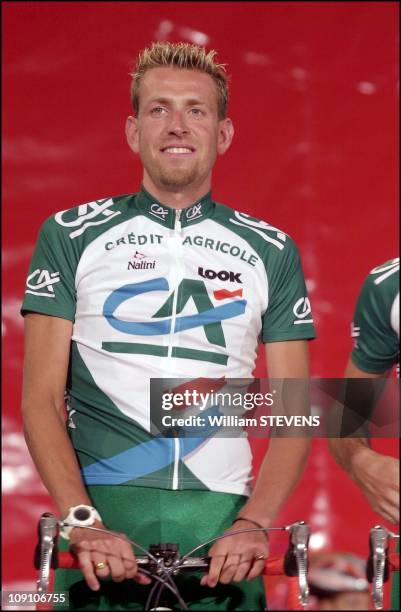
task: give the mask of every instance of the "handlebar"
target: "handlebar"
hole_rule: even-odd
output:
[[[289,543],[287,551],[284,557],[270,557],[265,561],[264,575],[286,575],[292,579],[297,579],[299,593],[298,602],[303,608],[309,601],[309,590],[307,580],[308,561],[309,527],[304,521],[298,521],[288,526],[276,528],[256,528],[239,530],[232,533],[219,536],[195,548],[184,556],[180,556],[178,546],[174,544],[167,544],[151,545],[148,552],[134,541],[129,541],[146,554],[136,556],[138,566],[145,572],[175,593],[182,609],[186,609],[185,604],[180,597],[171,577],[176,575],[181,571],[208,570],[210,561],[210,557],[197,557],[191,556],[196,550],[221,538],[230,537],[240,533],[256,531],[289,531]],[[73,553],[59,552],[57,548],[57,537],[59,527],[67,524],[57,520],[55,516],[49,513],[43,513],[38,525],[38,542],[35,552],[35,566],[39,571],[37,586],[38,593],[47,593],[49,588],[50,570],[59,568],[70,569],[79,569],[78,559]],[[122,537],[107,530],[91,527],[86,527],[87,529],[104,532],[118,537]],[[70,522],[67,526],[73,526]]]
[[[262,575],[281,575],[294,576],[285,572],[284,565],[284,558],[281,556],[270,556],[265,562],[265,567]],[[183,560],[179,570],[185,571],[208,570],[209,568],[211,557],[190,557]],[[80,569],[78,558],[73,553],[67,552],[58,552],[58,562],[55,569]],[[145,556],[135,556],[136,560],[139,567],[147,569],[151,568],[151,560]]]

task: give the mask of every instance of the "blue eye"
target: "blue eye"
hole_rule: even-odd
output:
[[[160,115],[166,110],[162,107],[158,106],[151,109],[151,114],[156,115]]]
[[[201,116],[203,113],[201,109],[197,108],[192,108],[194,109],[190,109],[192,110],[190,111],[192,115],[197,116]]]

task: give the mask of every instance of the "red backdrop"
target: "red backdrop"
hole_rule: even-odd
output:
[[[122,127],[129,112],[129,74],[138,51],[154,40],[185,40],[218,49],[220,61],[227,62],[232,79],[230,114],[236,129],[233,147],[217,164],[214,177],[214,198],[264,219],[292,235],[300,248],[319,338],[311,344],[313,377],[341,377],[351,346],[349,334],[354,303],[363,278],[372,267],[398,253],[398,2],[270,2],[266,3],[108,2],[5,2],[3,8],[3,243],[4,247],[3,306],[4,385],[3,389],[4,461],[4,589],[32,584],[34,574],[30,563],[36,520],[41,511],[52,507],[28,457],[21,430],[20,401],[23,322],[19,314],[29,260],[40,224],[52,213],[86,201],[137,190],[141,177],[141,166],[128,149]],[[307,518],[316,535],[312,544],[366,554],[368,529],[379,521],[361,494],[328,456],[325,441],[316,441],[305,476],[277,522]],[[395,441],[377,441],[377,445],[383,452],[396,453]],[[254,446],[259,461],[262,443]],[[263,374],[263,362],[259,359],[257,373]]]

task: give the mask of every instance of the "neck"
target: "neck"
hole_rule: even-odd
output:
[[[210,178],[204,181],[198,186],[193,185],[177,190],[160,187],[153,183],[145,173],[143,179],[143,185],[146,190],[161,203],[176,209],[182,209],[190,206],[203,197],[211,188],[211,182]]]

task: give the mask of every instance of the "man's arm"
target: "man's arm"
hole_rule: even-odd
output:
[[[25,317],[25,349],[22,406],[25,438],[33,460],[44,483],[59,509],[60,517],[65,517],[70,507],[81,504],[92,505],[81,478],[80,470],[75,453],[66,430],[64,411],[64,394],[68,369],[71,337],[72,333],[72,323],[65,319],[33,313],[28,313]],[[134,577],[137,571],[135,559],[130,544],[111,536],[107,536],[89,530],[76,528],[71,531],[70,538],[73,550],[77,553],[82,570],[90,588],[96,590],[100,587],[92,564],[107,559],[108,567],[98,572],[99,577],[106,577],[110,572],[115,580]],[[137,574],[135,579],[142,582],[142,575]],[[98,521],[94,526],[103,527]]]
[[[25,438],[32,457],[44,484],[58,507],[61,516],[66,516],[69,507],[80,504],[92,505],[88,496],[82,482],[77,460],[66,430],[64,408],[64,393],[66,384],[72,328],[72,323],[65,319],[30,313],[25,316],[25,350],[22,405]]]
[[[399,461],[395,458],[375,452],[370,446],[370,441],[366,438],[329,438],[329,445],[330,451],[337,462],[360,488],[368,500],[373,510],[383,518],[393,523],[399,523]],[[358,368],[350,358],[344,376],[346,378],[383,378],[388,373],[369,373]]]
[[[265,527],[270,527],[298,482],[306,464],[311,442],[306,438],[276,438],[270,438],[268,450],[261,466],[253,493],[239,515],[253,520]],[[258,554],[268,555],[268,545],[265,537],[260,531],[224,539],[216,543],[209,553],[213,558],[209,574],[202,579],[202,584],[215,586],[218,580],[223,583],[254,578],[262,572],[264,565],[264,560],[253,562],[254,557]],[[266,344],[266,356],[269,366],[269,378],[275,379],[292,378],[308,379],[309,375],[308,343],[304,339],[295,341],[277,342]],[[234,532],[241,529],[252,528],[253,524],[246,521],[237,521],[229,531]]]
[[[303,472],[309,452],[310,446],[310,438],[286,438],[272,437],[269,442],[269,447],[260,469],[253,493],[248,502],[241,512],[241,516],[248,516],[267,527],[271,525],[283,505],[288,498]],[[308,343],[304,340],[297,341],[281,342],[266,344],[266,356],[269,366],[269,378],[274,379],[296,378],[301,379],[309,379]]]

